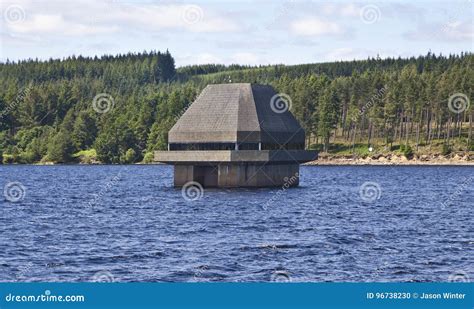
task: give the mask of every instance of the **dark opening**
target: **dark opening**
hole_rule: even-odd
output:
[[[218,184],[218,168],[215,166],[194,166],[194,171],[193,180],[199,183],[204,187],[216,187]]]
[[[210,150],[235,150],[235,143],[169,143],[169,150],[172,151]],[[275,143],[261,143],[261,150],[278,150],[282,149],[291,150],[304,150],[304,143],[289,143],[282,145]],[[259,143],[239,143],[239,150],[259,150]]]
[[[304,150],[304,143],[289,143],[282,145],[274,143],[262,143],[262,150],[277,150],[281,149],[292,150]]]

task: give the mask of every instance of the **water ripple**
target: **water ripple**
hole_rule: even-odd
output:
[[[473,276],[474,239],[473,216],[474,184],[462,186],[463,181],[474,174],[473,167],[323,167],[301,167],[301,187],[293,189],[206,189],[202,199],[192,202],[182,199],[181,190],[172,187],[172,166],[0,166],[0,183],[2,187],[9,181],[19,181],[26,187],[27,195],[15,204],[0,199],[0,281],[92,281],[95,274],[105,271],[115,281],[231,281],[235,282],[285,280],[296,282],[319,281],[448,281],[449,276],[461,272]],[[359,188],[366,182],[378,183],[380,199],[371,201],[362,195]]]

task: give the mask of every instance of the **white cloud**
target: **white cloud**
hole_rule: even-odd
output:
[[[247,52],[240,52],[234,53],[225,57],[220,57],[213,53],[203,52],[204,53],[188,54],[181,57],[177,57],[176,62],[177,66],[182,66],[196,64],[225,64],[227,65],[234,64],[251,65],[268,64],[271,62],[256,54]]]
[[[403,52],[399,50],[389,49],[385,48],[381,49],[357,48],[349,47],[343,47],[334,49],[321,55],[322,60],[327,62],[340,61],[364,60],[369,57],[374,58],[378,56],[381,58],[386,58],[390,57],[394,58],[401,57],[409,57],[414,55],[413,52]]]
[[[241,49],[250,50],[260,50],[264,51],[270,49],[283,46],[286,42],[279,37],[268,36],[258,36],[258,34],[255,34],[249,37],[249,36],[244,34],[237,37],[221,39],[215,43],[217,47],[224,49],[234,49],[243,50]],[[209,42],[213,42],[210,39]]]
[[[291,32],[296,35],[307,36],[315,36],[335,34],[343,34],[344,32],[343,28],[335,22],[325,21],[315,17],[307,18],[295,21],[291,23],[290,28]]]
[[[11,34],[18,33],[36,35],[48,34],[65,35],[71,36],[108,33],[119,30],[128,31],[148,31],[175,30],[193,33],[228,32],[238,31],[243,28],[238,21],[227,16],[218,14],[212,10],[202,6],[178,4],[153,4],[126,2],[78,0],[73,2],[56,2],[52,5],[42,5],[38,2],[21,1],[13,5],[20,10],[21,20],[16,22],[1,20]],[[1,3],[6,10],[12,5]]]
[[[206,64],[219,63],[223,63],[224,61],[219,57],[214,54],[210,53],[199,53],[195,54],[187,54],[183,56],[178,56],[176,60],[176,63],[178,66],[182,66],[196,64]]]
[[[356,5],[352,3],[351,4],[335,3],[324,3],[319,6],[313,7],[313,10],[319,12],[325,16],[334,17],[340,16],[349,17],[360,17],[360,11],[363,7],[360,5]]]
[[[320,5],[319,11],[324,15],[331,15],[338,12],[336,5],[332,3],[325,3]]]
[[[346,17],[360,17],[362,7],[354,5],[355,4],[350,4],[346,5],[342,5],[339,10],[338,9],[340,15]]]
[[[118,28],[113,26],[100,26],[88,25],[66,21],[62,15],[57,15],[37,14],[28,19],[18,23],[7,24],[8,29],[13,33],[28,34],[52,34],[75,35],[84,35],[108,33],[118,30]]]
[[[423,24],[418,26],[418,28],[404,34],[406,39],[420,41],[418,40],[430,41],[442,41],[446,42],[461,41],[472,42],[474,39],[474,30],[472,21],[464,21],[455,20],[451,21],[447,21],[443,23],[439,23]]]
[[[158,30],[169,29],[184,30],[192,32],[229,32],[236,31],[240,28],[237,23],[230,19],[225,19],[202,7],[194,5],[176,5],[123,5],[118,7],[111,13],[106,14],[103,18],[106,21],[117,23],[125,23],[132,26],[137,26],[151,30]]]
[[[430,50],[446,53],[470,50],[474,39],[472,19],[472,5],[468,0],[454,1],[449,7],[437,0],[428,6],[417,3],[405,3],[400,0],[386,2],[375,1],[380,8],[382,18],[377,24],[368,26],[361,20],[360,11],[367,2],[315,1],[286,1],[280,2],[256,1],[251,4],[241,1],[233,2],[199,1],[199,6],[180,0],[78,0],[70,1],[48,0],[0,0],[0,57],[12,59],[62,57],[73,53],[87,55],[110,53],[140,52],[144,50],[169,48],[179,65],[202,63],[246,64],[289,63],[361,59],[377,55],[380,48],[392,48],[394,53],[418,54]],[[11,5],[23,9],[15,22],[8,22],[5,11]]]
[[[335,49],[329,52],[324,56],[326,62],[327,61],[348,61],[356,59],[366,59],[368,55],[371,55],[368,51],[360,49],[351,48],[345,47],[346,48],[341,48]]]
[[[242,53],[237,53],[232,56],[231,61],[233,63],[243,64],[248,65],[257,65],[262,63],[257,55],[256,55],[252,53],[244,52],[240,52]]]

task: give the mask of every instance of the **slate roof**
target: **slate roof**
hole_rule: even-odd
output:
[[[289,111],[278,113],[273,110],[271,106],[272,99],[277,93],[271,86],[250,84],[251,83],[235,83],[233,84],[212,84],[207,86],[171,129],[168,138],[170,143],[200,143],[237,142],[288,143],[304,143],[305,134],[298,122]]]

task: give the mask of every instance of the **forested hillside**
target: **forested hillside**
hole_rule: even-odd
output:
[[[196,65],[176,69],[173,56],[167,51],[90,58],[72,57],[63,60],[7,62],[0,64],[0,155],[5,163],[100,161],[106,163],[128,163],[151,160],[153,150],[166,148],[167,132],[203,88],[210,83],[246,82],[272,84],[278,92],[289,96],[289,106],[306,130],[308,138],[307,146],[329,152],[344,149],[349,153],[364,154],[369,147],[387,151],[401,151],[408,155],[427,150],[444,152],[474,150],[472,137],[474,68],[474,55],[470,53],[445,57],[429,53],[425,56],[407,59],[382,59],[287,66],[282,65],[254,67],[235,65]]]

